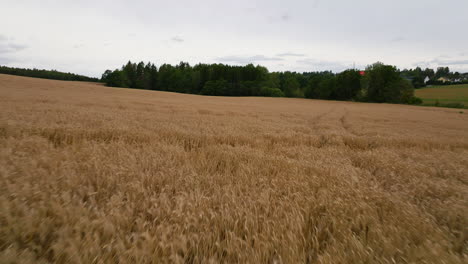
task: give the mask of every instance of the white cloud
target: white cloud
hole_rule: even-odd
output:
[[[317,71],[330,70],[334,72],[340,72],[347,69],[352,68],[352,63],[348,63],[337,61],[333,61],[321,60],[309,58],[305,58],[305,59],[296,60],[298,64],[302,64],[306,66],[305,68],[310,68],[309,72],[310,71]]]
[[[297,53],[285,52],[287,53],[282,53],[276,55],[279,57],[303,57],[307,56],[305,54]]]
[[[6,64],[15,61],[15,53],[19,52],[28,48],[28,46],[10,41],[6,36],[0,35],[0,53],[2,56],[0,59],[1,64]]]
[[[183,42],[184,42],[184,39],[180,38],[182,37],[176,36],[170,39],[175,42],[180,42],[178,43]]]
[[[245,56],[237,56],[233,55],[235,56],[226,56],[217,58],[217,62],[218,61],[226,63],[231,63],[246,64],[259,62],[276,61],[281,61],[284,59],[277,57],[268,57],[263,55]]]

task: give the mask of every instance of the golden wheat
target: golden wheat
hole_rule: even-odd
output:
[[[452,109],[279,98],[243,98],[209,97],[150,91],[110,88],[90,83],[56,81],[0,75],[0,262],[5,263],[416,263],[466,263],[468,252],[468,114]]]

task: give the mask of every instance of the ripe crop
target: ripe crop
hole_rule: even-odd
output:
[[[454,109],[281,98],[211,97],[151,91],[111,88],[92,83],[56,81],[0,75],[0,259],[2,263],[301,263],[466,263],[468,228],[468,114]]]

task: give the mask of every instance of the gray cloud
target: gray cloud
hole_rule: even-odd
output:
[[[8,65],[8,64],[20,61],[16,53],[26,49],[29,47],[26,45],[21,44],[13,42],[12,43],[12,38],[9,38],[3,35],[0,35],[0,65]]]
[[[313,3],[312,7],[314,8],[318,8],[320,3],[320,0],[315,0]]]
[[[63,70],[80,73],[92,71],[94,76],[100,76],[106,68],[116,68],[127,61],[148,60],[173,64],[185,59],[192,64],[218,58],[230,62],[245,63],[256,61],[273,71],[284,70],[337,69],[341,66],[352,66],[353,61],[360,65],[364,65],[379,61],[403,68],[412,66],[414,62],[424,60],[432,68],[439,67],[435,62],[429,62],[440,54],[448,54],[451,58],[439,58],[441,64],[455,63],[451,68],[461,72],[468,71],[466,63],[468,35],[460,33],[461,25],[468,25],[468,0],[451,0],[451,6],[457,6],[448,12],[441,12],[445,4],[439,0],[413,0],[377,1],[373,0],[343,1],[297,0],[285,5],[284,1],[258,0],[217,1],[213,0],[189,1],[136,0],[137,4],[126,1],[76,1],[72,0],[50,1],[28,1],[27,6],[21,1],[9,0],[9,9],[0,16],[0,25],[10,25],[0,30],[0,56],[25,60],[21,63],[15,62],[17,66],[39,66],[50,68],[67,63]],[[64,46],[72,47],[80,43],[86,43],[84,47],[69,52]],[[34,24],[40,31],[24,27],[24,24]],[[443,32],[444,38],[434,38],[434,32]],[[64,38],[62,33],[71,29],[75,32]],[[23,18],[21,23],[10,23],[19,17]],[[317,60],[295,62],[309,57]],[[294,52],[305,56],[289,56]],[[27,44],[22,46],[13,46],[9,44]],[[72,9],[74,19],[69,18]],[[106,42],[111,42],[110,46],[104,46]],[[254,54],[265,54],[255,58]]]
[[[306,58],[306,59],[297,60],[297,63],[302,64],[311,69],[306,71],[328,70],[330,70],[334,72],[340,72],[347,69],[351,68],[350,64],[338,61],[334,61],[320,60],[310,58]]]
[[[4,65],[17,61],[13,58],[4,56],[0,56],[0,65]]]
[[[184,42],[184,38],[183,40],[182,38],[178,36],[174,36],[174,37],[170,39],[174,42],[180,42],[178,43],[183,42]]]
[[[284,13],[280,15],[277,15],[279,14],[267,16],[267,21],[271,23],[271,22],[276,23],[288,22],[292,20],[292,16],[290,14]]]
[[[20,51],[25,49],[29,46],[26,45],[11,43],[10,42],[9,46],[12,50],[16,51]]]
[[[80,48],[85,47],[85,45],[81,43],[80,44],[76,44],[72,47],[76,49]]]
[[[233,55],[235,56],[230,56],[220,57],[215,60],[227,63],[234,63],[245,64],[258,62],[277,61],[281,61],[284,59],[277,57],[267,57],[263,55],[245,56],[239,56]]]
[[[406,38],[399,36],[397,37],[396,37],[390,40],[390,42],[399,42],[407,40],[406,39]]]
[[[28,46],[16,43],[15,43],[8,41],[8,38],[2,35],[0,35],[0,55],[1,53],[6,54],[13,53],[26,49],[27,47]]]
[[[452,59],[455,58],[447,55],[440,55],[438,57],[428,61],[422,61],[415,64],[418,64],[431,65],[429,64],[445,66],[450,65],[468,65],[468,59],[465,58],[461,59]]]
[[[279,57],[304,57],[307,55],[299,53],[295,53],[285,52],[287,53],[281,53],[276,55]]]
[[[450,67],[452,71],[453,70],[455,71],[466,72],[468,68],[468,58],[458,58],[454,59],[454,57],[446,56],[440,56],[431,60],[424,61],[420,61],[416,63],[412,64],[412,66],[417,67],[415,66],[424,67],[435,68],[441,66]]]
[[[464,59],[460,60],[444,60],[446,61],[440,60],[435,60],[434,63],[436,63],[440,65],[468,65],[468,59]]]
[[[281,20],[285,21],[289,21],[291,18],[291,16],[287,14],[283,14],[280,18],[281,18]]]

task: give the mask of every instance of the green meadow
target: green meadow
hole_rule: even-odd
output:
[[[423,100],[423,105],[430,105],[443,106],[464,108],[468,107],[468,84],[460,84],[457,85],[434,86],[415,90],[415,95]]]

